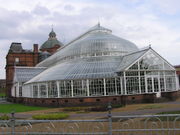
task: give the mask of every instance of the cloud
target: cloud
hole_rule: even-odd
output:
[[[71,11],[73,11],[75,9],[72,5],[68,4],[64,6],[64,10]]]
[[[38,5],[37,5],[32,12],[36,15],[42,16],[47,15],[51,14],[50,13],[50,10],[49,12],[48,8]]]
[[[167,14],[172,15],[176,14],[180,12],[180,7],[179,9],[180,1],[178,0],[152,0],[152,5],[158,10],[162,12]]]

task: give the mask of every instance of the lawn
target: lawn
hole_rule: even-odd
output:
[[[13,110],[16,114],[16,112],[25,112],[38,110],[42,110],[49,109],[47,107],[43,107],[31,106],[27,106],[19,104],[0,104],[0,113],[11,113]]]
[[[180,114],[180,111],[171,111],[167,112],[163,112],[157,114]]]
[[[0,93],[0,97],[5,97],[7,95],[4,93]]]

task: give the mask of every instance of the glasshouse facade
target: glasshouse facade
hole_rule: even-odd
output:
[[[155,93],[161,95],[162,92],[170,92],[178,90],[178,81],[174,67],[170,64],[149,46],[145,49],[140,49],[133,43],[129,41],[113,35],[111,30],[103,27],[98,24],[60,49],[54,54],[33,68],[17,67],[15,75],[15,86],[19,86],[16,94],[20,97],[33,98],[58,98],[93,97],[102,97],[126,95],[148,94]],[[12,89],[12,96],[14,92]]]

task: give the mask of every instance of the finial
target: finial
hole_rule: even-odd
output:
[[[51,26],[52,28],[52,32],[53,30],[53,24]]]
[[[151,48],[151,44],[149,44],[149,48]]]
[[[98,20],[98,27],[100,27],[100,22]]]

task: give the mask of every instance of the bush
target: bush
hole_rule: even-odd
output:
[[[1,116],[0,115],[0,120],[9,120],[9,116],[5,114]]]
[[[50,114],[47,114],[33,115],[32,118],[38,120],[56,120],[65,119],[69,117],[69,115],[65,113],[54,113]]]
[[[97,106],[95,107],[91,107],[85,110],[86,111],[99,112],[107,111],[107,109],[108,111],[107,106]]]
[[[111,104],[112,108],[120,108],[125,106],[121,104],[112,104],[112,106]]]
[[[71,112],[78,111],[82,111],[86,109],[82,107],[67,107],[62,110],[64,111]]]

